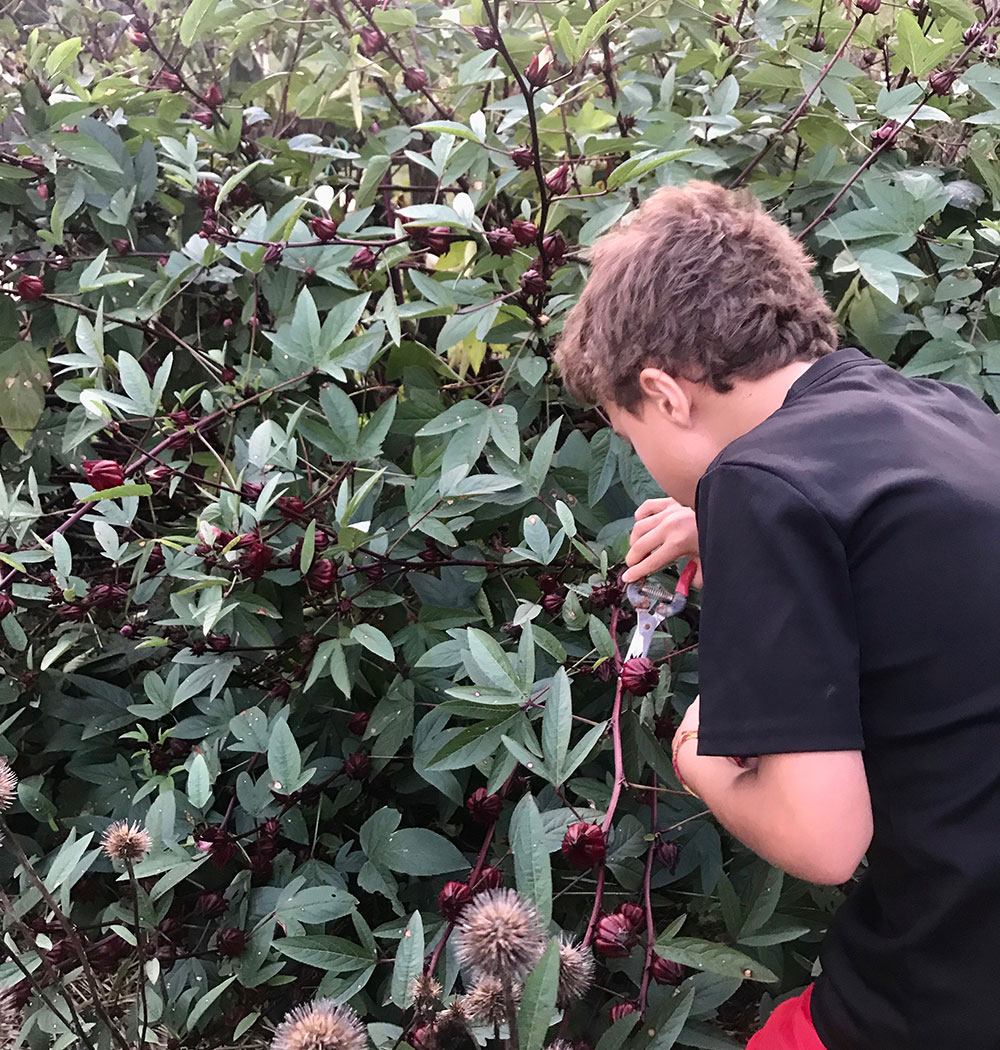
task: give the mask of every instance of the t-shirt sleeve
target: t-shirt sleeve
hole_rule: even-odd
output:
[[[746,755],[864,748],[859,697],[859,651],[851,586],[844,546],[826,517],[792,485],[769,471],[750,466],[726,464],[710,469],[700,482],[697,500],[698,531],[704,581],[699,639],[699,679],[701,699],[698,753],[714,755]]]

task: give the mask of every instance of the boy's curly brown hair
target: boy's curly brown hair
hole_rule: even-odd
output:
[[[682,188],[660,188],[632,214],[601,237],[590,250],[591,274],[580,299],[568,315],[554,356],[567,390],[583,403],[612,403],[634,414],[644,398],[638,380],[642,367],[655,367],[677,377],[708,384],[716,391],[727,392],[735,379],[758,379],[793,361],[816,359],[838,348],[838,337],[833,314],[810,276],[812,261],[785,228],[768,216],[750,193],[734,192],[705,181],[691,181]]]

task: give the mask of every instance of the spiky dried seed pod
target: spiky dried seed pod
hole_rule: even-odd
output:
[[[102,837],[102,848],[109,858],[132,864],[141,860],[149,853],[152,844],[149,833],[138,823],[131,824],[122,819],[109,826]]]
[[[17,796],[18,779],[6,759],[0,759],[0,811],[8,809]]]
[[[300,1005],[289,1012],[276,1030],[271,1045],[271,1050],[366,1050],[367,1041],[366,1034],[359,1017],[350,1007],[336,1004],[333,999],[321,999],[312,1003]]]
[[[426,974],[420,974],[414,979],[412,987],[414,1008],[418,1014],[430,1012],[439,1000],[442,993],[442,986],[435,978]]]
[[[582,998],[591,987],[595,965],[593,955],[588,948],[574,944],[567,938],[562,938],[559,947],[559,972],[557,996],[557,1006],[563,1010],[573,1002]]]
[[[489,1025],[504,1024],[507,1020],[507,1007],[502,983],[498,978],[490,976],[482,976],[475,983],[463,999],[463,1006],[469,1017]],[[515,1008],[519,1005],[521,992],[520,986],[514,986],[511,991]]]
[[[488,975],[511,981],[520,978],[534,966],[545,950],[546,936],[534,905],[522,898],[514,889],[501,888],[481,894],[465,909],[457,926],[457,955],[459,962],[477,976]]]

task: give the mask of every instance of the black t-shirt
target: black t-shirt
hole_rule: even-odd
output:
[[[777,412],[725,448],[700,481],[696,507],[704,578],[700,644],[701,721],[698,752],[733,755],[862,749],[875,819],[867,869],[835,916],[821,950],[822,968],[812,999],[813,1024],[828,1050],[1000,1050],[1000,689],[1000,421],[969,389],[905,376],[851,348],[817,360],[794,384]]]

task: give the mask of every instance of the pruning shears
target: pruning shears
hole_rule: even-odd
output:
[[[655,583],[650,583],[645,580],[631,582],[626,589],[626,595],[637,612],[637,624],[624,658],[647,657],[654,631],[664,620],[681,612],[686,606],[692,581],[698,569],[698,561],[692,558],[681,573],[673,594]]]

